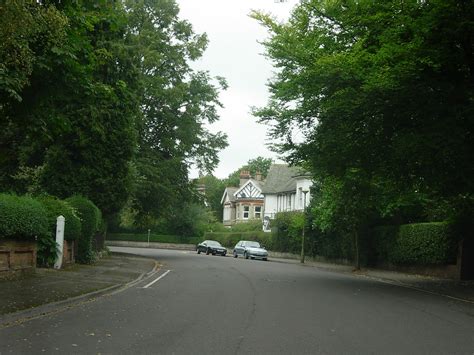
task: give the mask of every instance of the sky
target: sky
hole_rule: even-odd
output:
[[[220,100],[224,106],[219,112],[220,120],[208,128],[213,132],[220,131],[227,133],[229,146],[219,153],[220,163],[213,173],[217,178],[224,178],[250,160],[260,156],[273,159],[277,162],[281,162],[274,152],[269,151],[267,143],[271,143],[267,136],[268,127],[262,124],[258,124],[250,112],[252,107],[261,107],[266,104],[269,96],[266,84],[272,75],[273,69],[270,61],[263,56],[264,48],[259,42],[268,37],[267,31],[255,20],[248,16],[252,9],[266,11],[282,21],[288,17],[298,0],[288,0],[282,3],[270,0],[176,0],[180,8],[180,18],[188,20],[192,25],[196,33],[207,33],[209,40],[209,46],[201,59],[192,65],[196,69],[209,71],[212,76],[221,76],[227,79],[230,88],[220,94]],[[190,174],[191,179],[197,177],[198,173],[195,169],[191,169]]]

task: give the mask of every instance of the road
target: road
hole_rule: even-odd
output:
[[[442,297],[346,274],[331,272],[293,263],[238,259],[181,251],[122,248],[120,250],[156,258],[163,266],[153,277],[123,291],[72,307],[63,311],[0,330],[0,354],[180,354],[447,354],[474,354],[474,305]]]

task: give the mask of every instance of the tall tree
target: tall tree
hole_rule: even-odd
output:
[[[474,168],[470,158],[473,154],[472,128],[474,124],[474,71],[473,52],[474,30],[474,3],[462,0],[398,1],[341,1],[303,0],[295,10],[287,24],[278,24],[269,16],[259,13],[252,14],[273,34],[266,44],[268,56],[279,70],[269,86],[272,98],[267,106],[254,112],[262,122],[273,122],[271,136],[282,139],[284,143],[276,148],[292,160],[308,162],[316,176],[324,179],[327,175],[342,179],[353,169],[362,170],[373,186],[381,184],[391,188],[384,190],[385,206],[380,207],[381,213],[401,213],[409,200],[418,205],[426,198],[433,201],[448,200],[455,206],[472,197]],[[304,132],[304,141],[300,144],[293,142],[291,131],[296,128]],[[400,193],[407,197],[399,199]]]
[[[190,66],[190,62],[199,58],[207,46],[207,36],[194,33],[190,24],[178,18],[179,8],[174,1],[153,1],[126,1],[128,29],[126,37],[126,44],[133,48],[139,74],[141,110],[138,149],[135,165],[137,174],[133,204],[138,213],[136,218],[149,220],[152,215],[156,218],[174,213],[178,208],[171,208],[173,204],[182,204],[191,199],[191,186],[188,182],[187,166],[193,163],[201,170],[210,172],[218,163],[217,151],[227,146],[226,135],[222,133],[210,133],[205,124],[214,122],[218,119],[217,108],[221,105],[218,99],[219,90],[226,88],[225,80],[219,77],[211,78],[207,72],[196,72]]]

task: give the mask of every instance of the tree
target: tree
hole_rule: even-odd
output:
[[[225,179],[220,179],[212,175],[207,175],[198,179],[197,183],[204,185],[205,189],[205,199],[208,203],[209,207],[213,212],[216,219],[222,222],[223,214],[223,207],[221,203],[221,199],[225,189],[226,188]]]
[[[221,77],[211,78],[207,72],[196,72],[190,68],[190,62],[199,58],[207,46],[207,36],[194,34],[190,24],[178,18],[179,9],[174,1],[118,1],[96,3],[83,1],[70,2],[49,0],[26,3],[13,0],[0,6],[2,12],[0,33],[5,40],[0,45],[0,108],[2,128],[0,132],[0,161],[2,168],[0,175],[0,188],[19,192],[46,193],[63,198],[73,194],[80,194],[92,200],[109,219],[127,204],[141,223],[169,216],[169,211],[189,200],[191,185],[188,181],[187,168],[192,162],[204,171],[210,171],[218,164],[217,151],[227,145],[225,133],[209,133],[205,124],[217,121],[218,93],[227,86]]]
[[[253,159],[248,160],[247,164],[241,167],[237,170],[230,174],[229,175],[226,180],[226,186],[239,186],[240,176],[241,171],[245,170],[249,171],[250,175],[255,177],[258,172],[262,175],[262,179],[266,178],[269,169],[273,162],[272,158],[265,158],[260,156]]]
[[[287,24],[279,24],[267,15],[257,12],[252,15],[271,31],[271,38],[265,43],[267,54],[279,71],[269,85],[271,98],[267,106],[254,112],[261,122],[272,122],[270,136],[284,141],[274,149],[286,155],[288,160],[308,164],[316,179],[325,182],[328,176],[340,181],[345,181],[347,174],[355,169],[371,186],[376,183],[385,186],[381,197],[387,205],[378,207],[381,214],[405,216],[407,210],[415,210],[413,206],[426,206],[425,201],[448,201],[455,211],[465,198],[472,199],[473,181],[466,177],[474,175],[470,158],[473,154],[472,128],[474,124],[474,63],[472,54],[474,31],[472,23],[474,4],[462,0],[402,1],[340,1],[304,0],[294,11]],[[291,132],[296,129],[304,132],[304,141],[300,144],[293,141]]]
[[[207,72],[196,72],[189,66],[190,62],[199,58],[207,46],[207,36],[193,33],[192,26],[187,22],[178,18],[179,9],[174,1],[154,1],[126,1],[128,29],[126,36],[127,46],[133,48],[134,60],[138,69],[138,79],[141,108],[138,129],[138,149],[134,164],[136,174],[132,202],[138,222],[142,224],[146,221],[156,221],[161,218],[174,219],[174,213],[193,200],[192,186],[188,181],[188,165],[195,164],[203,171],[211,172],[218,162],[217,151],[227,145],[226,135],[220,132],[212,133],[207,130],[206,124],[215,122],[218,118],[217,109],[221,105],[218,99],[219,91],[227,87],[224,78],[211,78]]]
[[[136,118],[139,105],[132,90],[135,84],[133,67],[129,65],[130,59],[123,46],[123,34],[126,27],[125,14],[120,2],[97,5],[80,2],[61,2],[45,1],[23,6],[35,13],[51,13],[62,20],[64,34],[61,39],[50,43],[47,34],[38,35],[38,40],[31,45],[32,65],[27,75],[27,82],[18,93],[21,99],[3,106],[7,120],[7,129],[0,133],[2,148],[6,146],[7,168],[1,180],[2,188],[23,192],[29,190],[32,180],[39,183],[37,189],[63,198],[75,193],[86,196],[95,202],[107,217],[118,212],[127,200],[127,192],[130,187],[130,162],[136,146],[135,133]],[[59,25],[47,23],[47,29]]]

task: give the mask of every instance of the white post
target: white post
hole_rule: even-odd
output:
[[[55,270],[56,269],[60,269],[62,265],[63,259],[63,255],[64,235],[65,219],[62,215],[58,217],[57,218],[56,239],[56,241],[58,249],[57,255],[57,259],[54,265]]]
[[[147,243],[149,248],[150,244],[150,229],[148,229],[148,236],[147,240],[148,242]]]

